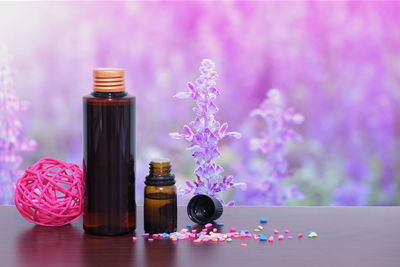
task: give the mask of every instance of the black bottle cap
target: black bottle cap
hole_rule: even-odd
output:
[[[223,212],[223,207],[220,201],[214,198],[210,197],[206,195],[195,195],[189,202],[187,208],[187,212],[190,219],[194,222],[200,224],[206,224],[211,222],[220,218]]]

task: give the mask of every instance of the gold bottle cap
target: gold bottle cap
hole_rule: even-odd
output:
[[[125,72],[123,69],[113,68],[98,68],[93,70],[93,81],[94,83],[93,90],[99,92],[120,92],[125,90],[125,85],[124,80],[125,76]]]

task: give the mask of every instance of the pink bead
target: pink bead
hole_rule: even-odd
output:
[[[273,232],[274,234],[278,234],[279,232],[276,228]]]
[[[195,230],[190,231],[193,233],[197,233],[197,230],[193,229]]]
[[[231,229],[230,227],[230,232],[236,232],[236,228],[232,227]]]
[[[286,229],[285,232],[287,234],[291,233],[290,232],[290,231]]]
[[[271,235],[268,239],[268,242],[272,243],[274,241],[274,237],[272,236]]]
[[[293,236],[289,236],[286,238],[290,239],[293,239]]]
[[[253,234],[249,233],[248,232],[247,237],[252,237],[252,235]]]
[[[255,235],[254,234],[254,239],[257,240],[261,239],[258,237],[260,236]]]
[[[303,236],[302,232],[301,234],[300,232],[298,235],[298,238],[302,238]]]
[[[215,228],[213,230],[214,233],[218,232],[218,230],[219,229]]]
[[[245,247],[247,247],[249,245],[245,243],[241,243],[240,246]]]
[[[213,224],[209,223],[204,226],[204,227],[209,228],[213,226],[211,225]]]
[[[278,240],[284,240],[284,236],[283,235],[279,235],[278,238]]]
[[[197,239],[193,240],[193,243],[201,243],[201,240],[200,239]]]
[[[148,238],[149,243],[150,242],[154,241],[154,239],[152,238]]]
[[[144,237],[148,237],[149,235],[149,233],[143,233],[142,236]]]
[[[132,237],[132,240],[135,241],[138,239],[136,237]]]

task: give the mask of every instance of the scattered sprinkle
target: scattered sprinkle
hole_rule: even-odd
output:
[[[132,238],[133,241],[136,241],[137,239],[134,235]]]
[[[265,234],[259,234],[259,240],[262,241],[267,241],[267,238]]]
[[[169,236],[169,234],[167,233],[163,233],[162,236],[164,238],[168,238]]]
[[[156,239],[169,239],[175,242],[179,240],[192,240],[192,242],[197,244],[201,243],[214,242],[212,243],[221,242],[232,242],[234,238],[239,238],[242,242],[246,240],[243,240],[249,238],[256,240],[263,241],[267,241],[272,244],[274,240],[274,235],[277,235],[276,238],[281,241],[285,239],[284,235],[278,233],[280,232],[276,229],[273,230],[273,234],[268,237],[261,231],[265,228],[260,225],[251,232],[245,229],[238,231],[233,227],[230,228],[228,233],[218,232],[218,228],[212,228],[213,224],[209,223],[203,226],[205,227],[199,232],[197,230],[192,228],[192,225],[186,225],[187,228],[185,228],[177,232],[169,233],[156,233],[151,235],[148,233],[143,233],[142,236],[147,238],[148,242],[152,242]],[[308,235],[309,238],[315,238],[319,235],[315,232],[309,232]],[[261,218],[259,223],[267,223],[269,219]],[[290,240],[296,236],[291,235],[287,235],[286,238]],[[298,239],[303,237],[303,233],[298,233],[297,235]],[[245,247],[249,245],[246,243],[240,243],[240,247],[241,246]],[[286,234],[290,234],[290,231],[287,229],[283,231]],[[217,226],[224,226],[224,223],[216,223]],[[132,240],[136,242],[137,237],[133,235]]]
[[[314,238],[318,237],[318,234],[315,232],[310,232],[308,235],[309,238]]]
[[[188,224],[187,223],[186,228],[192,228],[192,225]]]

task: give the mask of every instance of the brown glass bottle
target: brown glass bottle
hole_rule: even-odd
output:
[[[83,98],[84,122],[84,156],[83,160],[85,187],[83,226],[86,232],[101,235],[117,235],[126,234],[135,230],[136,226],[135,179],[135,97],[125,92],[124,79],[124,71],[119,69],[95,69],[94,74],[94,91]]]
[[[156,160],[152,160],[150,164],[150,173],[146,178],[145,183],[146,185],[144,191],[144,229],[146,233],[169,233],[177,231],[177,199],[175,181],[175,176],[169,172],[171,172],[171,165],[169,159],[158,159]]]

